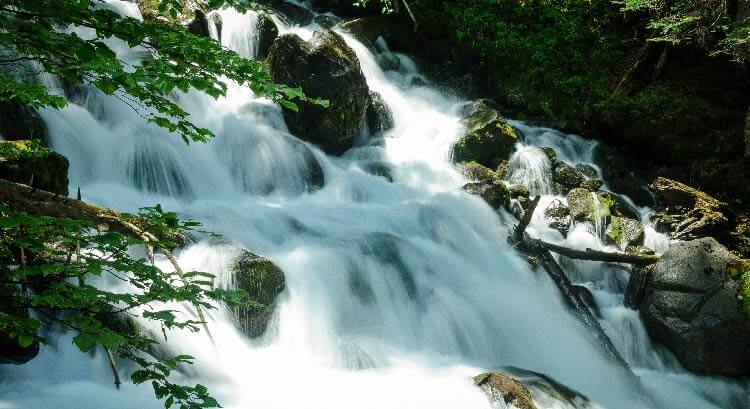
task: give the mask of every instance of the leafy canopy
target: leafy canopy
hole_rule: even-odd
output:
[[[52,92],[46,84],[38,81],[38,76],[43,73],[51,74],[67,85],[91,84],[106,94],[114,96],[127,103],[148,121],[173,132],[179,133],[185,141],[205,141],[213,135],[211,131],[191,123],[186,112],[170,96],[176,91],[199,90],[215,98],[226,95],[227,79],[248,87],[258,94],[268,97],[290,109],[297,109],[291,99],[307,100],[301,90],[273,83],[263,62],[245,59],[211,39],[189,33],[179,22],[178,16],[188,12],[182,0],[143,0],[156,4],[158,15],[165,18],[154,18],[143,21],[121,15],[104,0],[0,0],[0,102],[14,98],[35,108],[46,107],[63,108],[66,104],[65,98]],[[226,5],[246,11],[250,6],[247,0],[205,0],[199,5],[203,13]],[[135,61],[126,61],[118,55],[114,40],[119,40],[138,53],[140,58]]]

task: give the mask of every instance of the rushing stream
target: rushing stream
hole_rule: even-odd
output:
[[[357,146],[340,157],[331,157],[288,133],[279,107],[247,90],[231,85],[228,96],[217,101],[194,91],[177,97],[196,122],[217,132],[211,143],[186,146],[180,139],[146,123],[126,104],[91,89],[81,89],[65,110],[43,110],[53,148],[71,159],[71,193],[80,185],[84,200],[128,211],[156,203],[201,222],[229,242],[270,258],[285,271],[287,283],[271,327],[261,340],[248,340],[234,327],[226,311],[212,310],[208,321],[217,346],[212,347],[205,333],[171,332],[167,345],[172,352],[194,355],[198,363],[180,381],[206,384],[226,408],[321,408],[332,409],[369,408],[481,409],[493,407],[470,378],[484,371],[511,366],[542,373],[588,397],[592,403],[578,403],[576,407],[681,409],[748,408],[748,384],[719,378],[700,377],[686,373],[669,353],[651,343],[637,312],[622,306],[627,271],[593,262],[565,263],[572,280],[591,289],[602,313],[600,323],[638,379],[604,355],[586,328],[567,310],[554,285],[542,270],[535,271],[506,244],[507,231],[516,220],[507,212],[496,213],[480,199],[461,191],[465,180],[449,160],[450,148],[462,131],[461,116],[470,102],[427,85],[414,62],[405,55],[390,52],[382,41],[379,57],[346,33],[341,33],[358,55],[370,89],[381,94],[394,115],[395,127],[384,135],[360,135]],[[114,390],[107,362],[100,353],[85,359],[64,335],[24,366],[0,368],[0,408],[60,409],[87,408],[161,408],[149,385],[135,386],[126,382],[120,391]],[[553,201],[547,158],[536,146],[552,146],[569,163],[591,163],[592,141],[513,121],[523,137],[511,162],[511,179],[531,186],[532,194],[544,194],[540,209]],[[221,242],[206,240],[180,251],[179,260],[184,268],[210,271],[226,282],[235,249]],[[250,58],[255,55],[255,17],[221,10],[223,44]],[[597,234],[580,224],[565,238],[537,215],[529,230],[531,234],[576,248],[605,248]],[[573,408],[570,404],[540,392],[535,396],[541,408]],[[646,244],[662,252],[669,241],[648,228]],[[317,27],[290,27],[277,20],[281,33],[293,32],[307,39]],[[383,55],[400,60],[399,71],[383,71],[377,62]],[[111,6],[137,17],[136,4],[112,0]],[[388,168],[390,179],[367,172],[374,165]],[[189,315],[192,309],[176,306]]]

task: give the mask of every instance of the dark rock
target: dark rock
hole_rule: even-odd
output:
[[[358,40],[373,51],[377,50],[376,43],[378,38],[382,37],[392,50],[413,53],[419,52],[420,48],[410,24],[398,16],[378,15],[373,15],[344,22],[339,26],[350,33]]]
[[[564,235],[566,235],[572,223],[570,215],[570,209],[558,200],[554,200],[544,211],[544,215],[548,226],[558,231]]]
[[[252,338],[260,337],[265,331],[273,315],[274,304],[278,296],[285,289],[285,277],[283,271],[271,261],[246,250],[242,250],[240,255],[234,261],[232,267],[232,276],[234,288],[246,291],[252,300],[264,305],[258,306],[244,307],[233,309],[232,314],[239,328],[247,335]]]
[[[634,266],[631,271],[624,296],[624,305],[629,308],[636,310],[638,309],[645,294],[646,286],[649,281],[654,265],[652,265],[641,267]]]
[[[257,44],[256,59],[262,60],[267,58],[271,46],[278,36],[279,33],[278,28],[272,18],[266,13],[262,12],[258,14],[257,29],[258,33]]]
[[[622,249],[632,245],[639,245],[643,244],[645,234],[643,225],[637,220],[616,216],[612,216],[609,223],[606,228],[605,233],[605,241],[609,244],[616,245]]]
[[[296,35],[284,35],[274,42],[269,53],[268,62],[273,81],[304,89],[307,96],[327,99],[330,103],[328,108],[304,102],[298,102],[299,112],[284,109],[284,118],[292,133],[301,138],[320,145],[322,149],[331,154],[340,154],[351,148],[363,122],[369,97],[369,91],[358,60],[354,52],[339,35],[329,30],[317,30],[309,42],[305,42]]]
[[[570,190],[578,187],[586,180],[585,176],[581,172],[581,171],[564,162],[559,164],[554,168],[553,177],[554,182],[559,184],[565,188],[566,192]]]
[[[14,182],[29,185],[36,188],[64,196],[68,196],[68,173],[69,163],[66,157],[54,151],[48,151],[45,157],[37,157],[16,159],[0,157],[0,178]],[[13,144],[12,150],[16,151],[21,150],[26,150],[31,141],[20,141],[0,141],[0,144],[7,146]]]
[[[603,185],[603,181],[599,179],[590,179],[583,181],[579,186],[583,188],[593,192],[598,190]]]
[[[593,220],[596,209],[596,205],[593,194],[588,190],[581,188],[574,188],[567,195],[567,199],[570,215],[573,221],[578,221]]]
[[[478,375],[473,378],[476,385],[480,387],[484,393],[488,396],[491,402],[501,402],[504,406],[509,404],[520,409],[536,409],[532,396],[528,389],[520,382],[514,378],[501,372],[493,372]]]
[[[750,336],[750,318],[744,314],[738,300],[741,295],[741,284],[730,277],[729,268],[738,259],[711,237],[677,243],[671,246],[654,266],[652,274],[646,285],[645,294],[641,302],[640,310],[648,331],[653,338],[667,346],[687,369],[700,374],[734,376],[750,376],[750,350],[746,344]]]
[[[597,171],[593,166],[586,164],[578,164],[574,167],[586,177],[589,178],[596,178],[598,175]]]
[[[308,26],[314,19],[314,14],[305,8],[289,2],[281,1],[273,3],[272,7],[281,20],[282,20],[289,25]]]
[[[0,364],[14,364],[18,365],[26,363],[35,357],[39,351],[39,343],[35,342],[28,346],[22,347],[16,338],[11,338],[10,333],[4,330],[0,330]],[[0,285],[0,313],[16,317],[28,317],[29,315],[25,308],[20,308],[17,303],[20,302],[20,297],[24,295],[18,287],[10,285]]]
[[[626,218],[637,220],[642,219],[639,211],[632,206],[621,196],[612,192],[602,191],[597,191],[595,193],[600,203],[607,208],[607,210],[612,216],[616,216]]]
[[[336,23],[332,17],[328,15],[324,15],[322,14],[315,17],[313,21],[321,27],[327,29],[329,29],[336,25]]]
[[[687,239],[708,236],[721,233],[730,227],[730,220],[727,215],[730,210],[727,204],[716,199],[694,188],[667,178],[659,177],[653,182],[652,187],[668,211],[657,223],[659,227],[671,232],[672,237],[679,239]]]
[[[475,181],[488,182],[499,181],[500,179],[495,172],[486,167],[479,164],[475,162],[461,162],[458,167],[459,171],[470,180]]]
[[[462,187],[467,192],[479,196],[493,208],[496,209],[502,206],[506,206],[509,202],[510,198],[510,194],[505,184],[501,181],[496,181],[494,182],[474,182],[468,183]]]
[[[194,14],[194,18],[188,23],[186,27],[189,32],[198,36],[206,37],[210,37],[208,22],[206,16],[203,12],[199,10],[195,10]]]
[[[366,112],[367,121],[370,132],[373,135],[393,128],[394,122],[392,113],[380,94],[376,92],[370,92],[369,97],[369,101]]]
[[[466,134],[458,140],[454,147],[453,156],[454,161],[475,161],[490,168],[496,167],[501,161],[506,159],[510,156],[519,137],[515,130],[511,127],[503,116],[495,109],[481,102],[475,104],[473,113],[463,120],[467,130]]]
[[[46,126],[36,110],[22,103],[16,99],[0,102],[0,135],[7,140],[27,140],[38,139],[47,145],[48,139]]]
[[[607,182],[609,187],[616,192],[624,194],[630,198],[637,204],[643,206],[653,206],[653,198],[648,186],[632,169],[634,168],[633,164],[642,164],[639,166],[643,166],[643,161],[614,149],[604,143],[599,143],[594,149],[594,162],[601,168],[603,179]]]

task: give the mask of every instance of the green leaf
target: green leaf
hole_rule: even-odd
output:
[[[97,344],[97,340],[94,336],[85,333],[81,333],[74,337],[73,340],[74,344],[83,352],[88,352],[92,350]]]

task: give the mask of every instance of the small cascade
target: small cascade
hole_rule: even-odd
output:
[[[505,179],[512,185],[522,185],[528,187],[529,191],[532,196],[541,195],[549,195],[553,193],[552,172],[552,167],[548,157],[542,150],[535,146],[529,145],[518,145],[508,164],[508,174]]]

